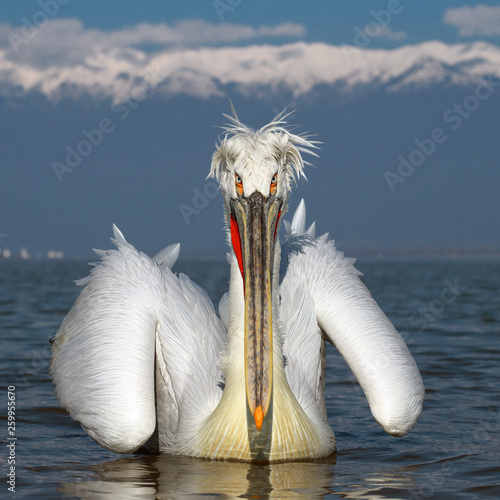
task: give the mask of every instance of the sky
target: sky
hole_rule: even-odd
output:
[[[63,250],[66,255],[87,254],[92,247],[106,247],[112,221],[122,224],[135,243],[151,252],[160,248],[165,237],[151,234],[159,224],[169,233],[164,245],[179,241],[192,251],[200,247],[217,250],[223,247],[221,201],[204,182],[223,114],[231,97],[253,127],[263,125],[286,106],[297,110],[293,117],[325,143],[306,184],[300,183],[296,191],[309,198],[310,213],[348,249],[500,248],[495,187],[498,177],[493,165],[498,155],[496,115],[500,92],[479,82],[487,78],[500,79],[500,7],[495,2],[390,0],[369,2],[297,1],[252,2],[244,0],[147,1],[42,0],[4,3],[0,16],[0,126],[6,131],[0,144],[1,200],[0,247],[45,254],[49,249]],[[75,149],[95,128],[93,152],[75,168],[68,165],[68,148]],[[436,128],[443,131],[430,153],[411,154]],[[422,166],[401,167],[399,157],[419,159],[423,155]],[[195,209],[197,192],[204,192],[203,209]],[[162,204],[153,207],[149,200],[155,195]],[[195,215],[186,222],[186,206]],[[482,89],[485,100],[473,96]],[[291,208],[301,200],[297,194]]]
[[[47,11],[57,12],[54,18],[78,18],[86,28],[106,31],[117,30],[143,23],[174,25],[188,19],[200,19],[213,24],[229,23],[252,26],[275,25],[288,22],[300,24],[304,29],[301,39],[308,42],[319,41],[337,45],[352,44],[358,28],[362,31],[369,22],[377,21],[383,25],[388,18],[387,30],[371,40],[372,46],[389,48],[409,43],[418,43],[428,40],[441,40],[448,43],[487,39],[492,43],[498,43],[498,14],[494,17],[483,8],[499,5],[494,1],[484,1],[480,3],[465,0],[434,2],[419,2],[411,0],[386,0],[369,2],[357,0],[338,2],[326,0],[309,2],[292,0],[262,1],[234,0],[193,0],[189,2],[153,0],[146,2],[127,0],[109,0],[105,2],[97,0],[47,0],[18,2],[5,2],[2,8],[1,18],[3,23],[7,23],[14,27],[23,25],[25,18],[31,21],[42,5],[47,5]]]

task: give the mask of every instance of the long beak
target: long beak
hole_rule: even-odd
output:
[[[244,284],[245,306],[245,370],[247,405],[247,413],[252,414],[256,429],[260,431],[267,416],[272,415],[273,363],[272,293],[272,283],[274,248],[276,230],[280,215],[281,201],[271,196],[267,198],[256,192],[248,198],[242,197],[231,202],[231,232],[233,247],[238,258]]]

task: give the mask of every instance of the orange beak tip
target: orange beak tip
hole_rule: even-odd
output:
[[[262,427],[264,416],[264,414],[261,406],[259,405],[256,409],[254,413],[254,418],[257,429],[260,431]]]

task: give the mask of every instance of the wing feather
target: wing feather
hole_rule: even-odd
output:
[[[373,415],[384,430],[393,435],[404,435],[412,428],[421,411],[424,395],[424,388],[418,368],[404,341],[359,278],[360,273],[354,267],[354,260],[345,258],[342,252],[337,251],[333,241],[328,241],[328,235],[323,235],[309,244],[304,244],[290,254],[287,272],[282,286],[287,286],[290,281],[302,281],[306,283],[314,303],[317,323],[329,341],[337,347],[358,380],[367,398]],[[305,207],[301,203],[297,227],[301,230],[305,225]],[[300,234],[293,233],[286,238],[300,241]]]
[[[176,441],[180,443],[195,432],[215,409],[222,396],[221,384],[223,376],[219,366],[219,359],[226,345],[226,329],[215,313],[213,304],[206,292],[182,273],[178,278],[166,270],[166,278],[169,283],[169,292],[165,298],[165,306],[162,312],[159,332],[163,356],[170,374],[179,406],[178,431]]]
[[[142,445],[152,434],[156,426],[154,383],[155,333],[162,286],[161,272],[146,255],[140,253],[123,239],[122,234],[115,231],[117,249],[101,253],[102,262],[93,268],[89,276],[77,282],[83,289],[58,331],[52,346],[53,352],[51,371],[60,403],[82,426],[90,436],[103,446],[117,452],[130,452]]]
[[[299,281],[286,280],[280,288],[281,296],[280,318],[281,330],[284,334],[283,352],[286,359],[285,372],[290,387],[300,405],[311,418],[326,418],[323,414],[317,416],[319,408],[323,409],[322,401],[323,393],[318,394],[318,385],[320,384],[322,360],[321,356],[323,341],[316,321],[314,304],[303,280]]]
[[[58,331],[53,344],[51,371],[60,403],[94,440],[110,450],[123,453],[135,450],[146,443],[156,429],[159,435],[159,447],[173,452],[178,420],[187,391],[192,391],[200,409],[213,405],[221,391],[217,384],[220,373],[217,362],[225,340],[225,331],[206,293],[184,275],[178,277],[168,268],[177,258],[178,246],[172,245],[160,253],[155,261],[129,244],[118,229],[114,227],[114,242],[118,249],[98,252],[102,260],[91,271],[89,276],[77,282],[83,289]]]

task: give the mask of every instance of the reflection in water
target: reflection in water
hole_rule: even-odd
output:
[[[214,461],[165,455],[125,458],[93,466],[89,469],[95,479],[62,484],[59,490],[63,495],[85,499],[156,499],[185,498],[198,495],[209,498],[322,498],[326,495],[335,493],[334,471],[335,457],[319,462],[300,462],[265,465],[253,465],[245,463]],[[353,486],[341,492],[343,498],[366,498],[370,499],[385,498],[377,493],[386,487],[408,489],[408,478],[391,475],[371,478],[371,488],[365,484],[357,487]]]
[[[90,467],[95,479],[87,481],[79,481],[62,485],[59,491],[65,495],[80,498],[105,499],[116,498],[139,499],[157,499],[180,498],[196,495],[202,495],[206,498],[261,498],[296,497],[322,497],[329,492],[333,479],[333,459],[328,463],[310,463],[302,462],[266,465],[253,465],[245,463],[213,461],[165,455],[134,458],[125,458]]]

